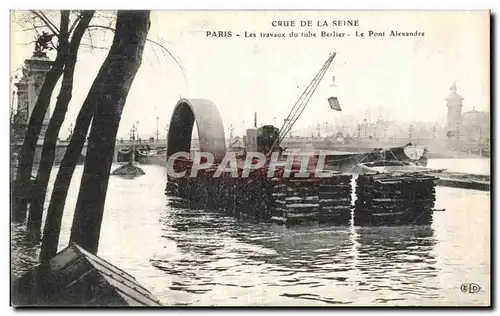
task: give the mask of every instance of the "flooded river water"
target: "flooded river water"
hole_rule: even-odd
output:
[[[332,305],[349,306],[364,305],[489,305],[490,292],[490,192],[437,187],[436,207],[447,211],[435,212],[432,226],[367,227],[315,225],[286,228],[279,226],[240,220],[204,211],[169,206],[169,197],[164,195],[166,172],[163,167],[147,165],[142,167],[147,174],[132,180],[112,176],[110,180],[100,240],[99,255],[132,275],[166,305],[251,305],[255,306]],[[22,244],[22,229],[14,226],[12,232],[12,264],[13,276],[19,275],[35,262],[39,250]],[[63,220],[60,250],[68,244],[69,233],[83,167],[79,166],[74,175]],[[489,160],[465,161],[430,160],[429,167],[453,166],[464,172],[489,173]],[[478,294],[463,293],[460,288],[463,283],[476,283],[482,288]],[[473,166],[475,171],[462,169]]]

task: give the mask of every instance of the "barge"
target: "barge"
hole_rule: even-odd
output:
[[[437,185],[441,186],[457,188],[484,191],[490,191],[490,175],[483,175],[471,174],[452,172],[442,172],[438,174],[428,173],[437,177],[438,176]]]
[[[413,174],[418,173],[436,178],[436,185],[440,186],[485,191],[490,191],[490,175],[470,174],[466,173],[450,172],[445,169],[434,169],[412,165],[406,162],[396,161],[375,161],[373,162],[362,163],[357,166],[357,172],[361,174],[370,173],[381,173],[392,174],[396,173],[407,174]]]
[[[352,198],[352,175],[331,171],[327,177],[318,177],[315,170],[311,168],[305,172],[300,170],[300,164],[293,164],[292,170],[287,170],[283,167],[277,167],[269,177],[269,160],[263,167],[253,170],[247,170],[249,177],[244,177],[245,170],[244,161],[238,160],[237,177],[229,173],[214,176],[221,165],[199,171],[196,177],[168,178],[166,194],[184,198],[194,205],[200,206],[208,209],[221,211],[229,215],[241,218],[251,218],[256,220],[289,225],[310,222],[347,224],[351,221]],[[193,164],[193,160],[182,160],[174,166],[176,172],[190,174]],[[287,171],[290,176],[284,176]]]
[[[354,177],[353,168],[363,161],[372,161],[381,157],[395,160],[408,159],[415,163],[426,163],[425,150],[420,150],[411,144],[386,150],[376,149],[367,153],[350,154],[339,156],[322,153],[306,154],[289,153],[281,146],[284,139],[305,108],[335,56],[333,52],[291,110],[281,129],[268,125],[257,128],[255,118],[254,129],[247,130],[246,149],[238,154],[226,147],[226,141],[221,117],[214,103],[205,99],[181,99],[175,106],[169,126],[166,155],[168,172],[166,194],[179,197],[202,209],[215,209],[236,217],[242,217],[288,225],[310,222],[319,222],[344,225],[352,220]],[[356,214],[362,219],[378,217],[381,206],[377,200],[368,199],[378,187],[368,185],[358,178],[356,193],[358,202]],[[398,211],[415,203],[415,197],[424,185],[430,193],[436,184],[432,181],[424,181],[419,177],[407,178],[403,180],[406,194],[396,197],[407,200],[398,204]],[[398,219],[387,223],[402,224],[415,222],[417,212],[411,211]],[[195,121],[198,134],[199,152],[191,152],[191,139]],[[331,108],[337,111],[341,110],[338,98],[328,98]],[[428,216],[419,216],[419,223],[429,223]],[[381,222],[357,219],[360,224]],[[362,206],[359,201],[371,201]],[[412,157],[410,149],[418,153]]]

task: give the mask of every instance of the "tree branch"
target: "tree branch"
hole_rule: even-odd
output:
[[[91,51],[96,50],[108,50],[109,48],[110,47],[98,46],[91,44],[89,44],[81,43],[80,46],[83,47],[89,48]]]
[[[69,22],[70,12],[67,10],[61,10],[60,25],[60,33],[59,42],[58,44],[59,48],[65,51],[65,47],[66,47],[69,41],[69,31],[68,33]]]
[[[57,27],[40,11],[41,12],[37,12],[36,10],[30,10],[31,14],[32,13],[37,17],[42,20],[51,31],[57,37],[59,37],[59,33],[60,33]]]
[[[71,34],[78,23],[82,18],[82,14],[78,14],[74,21],[73,22],[69,30],[69,34]]]
[[[90,29],[87,28],[87,32],[89,37],[90,43],[90,50],[93,51],[94,47],[92,37],[90,30]]]
[[[39,11],[39,13],[47,22],[50,26],[56,30],[57,34],[60,34],[61,32],[53,22],[41,11]],[[68,24],[69,22],[69,14],[68,16]],[[63,19],[61,16],[61,20]],[[62,10],[61,13],[63,12]]]
[[[60,34],[61,36],[66,38],[66,40],[69,36],[68,32],[69,26],[69,24],[70,12],[66,10],[61,10],[60,25]]]
[[[115,32],[115,29],[109,26],[99,25],[90,25],[89,24],[88,29],[93,28],[99,28],[109,30],[113,32]]]
[[[78,17],[79,22],[75,28],[74,31],[73,35],[70,42],[71,48],[76,51],[81,44],[80,43],[84,33],[88,26],[95,13],[95,10],[85,10],[81,15],[80,13],[79,18]]]
[[[173,59],[180,69],[184,72],[184,69],[177,59],[173,56],[171,52],[163,45],[162,44],[150,39],[147,39],[147,41],[160,47],[162,50],[167,52],[169,56]],[[88,29],[90,30],[90,28],[99,28],[109,30],[114,32],[116,30],[113,28],[108,26],[100,25],[89,25]]]
[[[167,52],[169,56],[173,59],[180,69],[184,72],[184,69],[178,61],[167,48],[162,45],[162,44],[150,39],[147,39],[148,42],[154,44],[158,46],[163,50]]]
[[[33,31],[44,28],[48,28],[47,27],[46,25],[33,25],[33,27],[28,28],[24,28],[16,30],[16,32],[20,32]]]

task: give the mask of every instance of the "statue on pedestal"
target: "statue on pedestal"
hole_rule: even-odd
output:
[[[47,57],[46,55],[46,51],[48,50],[52,50],[53,48],[48,46],[48,43],[50,43],[54,35],[55,34],[49,34],[46,32],[42,32],[42,33],[38,38],[35,43],[35,49],[34,53],[33,53],[35,57]]]
[[[452,93],[456,93],[457,91],[456,81],[454,81],[451,86],[450,89],[450,90]]]

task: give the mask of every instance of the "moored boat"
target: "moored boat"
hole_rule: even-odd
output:
[[[378,167],[396,167],[413,168],[415,172],[417,169],[424,170],[426,165],[427,165],[426,148],[418,146],[408,143],[407,145],[389,148],[387,149],[376,149],[363,153],[340,153],[327,155],[326,164],[328,168],[345,172],[355,173],[366,172],[369,168]]]
[[[142,150],[138,150],[138,157],[139,163],[144,164],[165,165],[166,165],[166,148],[160,148],[158,149]]]
[[[358,164],[357,169],[357,173],[367,173],[371,172],[382,173],[413,173],[417,172],[426,173],[432,172],[433,173],[437,173],[445,171],[447,169],[435,169],[419,166],[407,161],[403,161],[379,160],[380,161],[366,162]]]

